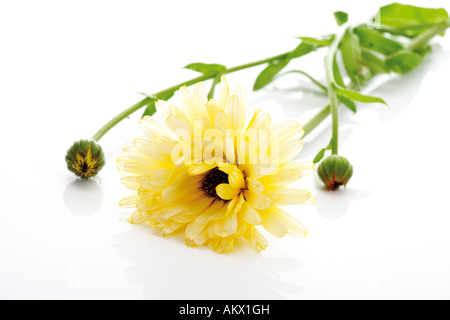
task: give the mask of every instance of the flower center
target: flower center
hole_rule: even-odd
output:
[[[228,183],[228,174],[222,171],[217,167],[208,172],[204,178],[202,182],[202,187],[203,189],[210,197],[214,197],[219,198],[219,197],[216,192],[216,187],[220,184],[224,183]]]

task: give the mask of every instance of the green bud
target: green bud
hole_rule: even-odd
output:
[[[68,170],[72,172],[83,179],[88,179],[96,175],[102,169],[105,164],[104,153],[100,145],[93,140],[82,140],[75,142],[72,146],[67,152],[65,159],[67,164]]]
[[[320,178],[329,190],[338,190],[341,185],[346,186],[353,174],[353,167],[349,161],[344,157],[337,155],[331,155],[323,160],[318,169],[318,174]]]

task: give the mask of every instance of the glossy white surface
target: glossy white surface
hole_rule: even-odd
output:
[[[136,124],[139,114],[123,122],[101,141],[107,157],[107,165],[97,179],[87,183],[74,178],[65,168],[64,154],[74,140],[91,137],[101,125],[122,110],[140,99],[139,91],[151,93],[195,76],[193,72],[180,69],[186,64],[197,61],[235,65],[263,58],[293,49],[298,42],[293,36],[318,36],[336,31],[332,15],[335,10],[346,10],[354,23],[367,20],[384,1],[316,1],[303,4],[298,1],[162,1],[80,1],[76,3],[56,1],[17,1],[0,3],[1,50],[0,55],[0,136],[2,148],[0,162],[0,299],[389,299],[450,298],[450,218],[449,201],[450,187],[448,123],[450,116],[450,103],[448,98],[450,66],[450,36],[434,40],[434,51],[418,69],[403,77],[395,76],[376,80],[370,94],[382,96],[391,106],[359,105],[356,116],[343,109],[341,113],[341,152],[354,164],[355,174],[347,189],[332,193],[323,190],[315,174],[305,178],[297,185],[311,190],[317,199],[316,206],[288,208],[311,230],[306,239],[269,237],[269,248],[260,254],[241,246],[233,254],[219,255],[205,248],[189,249],[176,237],[162,238],[152,229],[128,224],[126,219],[133,211],[120,208],[117,203],[129,192],[121,185],[114,161],[122,147],[141,135]],[[242,84],[248,87],[249,104],[263,108],[280,120],[293,118],[303,124],[326,102],[324,98],[307,91],[294,90],[307,83],[291,75],[259,92],[250,91],[260,67],[227,76],[231,86]],[[306,139],[301,158],[310,160],[329,141],[330,125],[328,120]],[[290,67],[308,71],[323,80],[322,51],[312,57],[296,60]],[[428,7],[448,6],[447,1],[425,1]],[[423,1],[408,1],[420,5]]]

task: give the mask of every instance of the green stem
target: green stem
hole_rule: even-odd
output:
[[[152,100],[152,99],[148,97],[144,99],[135,104],[118,115],[112,119],[106,124],[94,135],[92,139],[96,141],[98,141],[113,127],[119,122],[141,108],[149,104]]]
[[[418,36],[414,38],[405,46],[405,50],[415,50],[423,46],[424,45],[435,36],[442,33],[443,32],[449,27],[450,27],[450,20],[447,21],[439,24],[425,31]]]
[[[303,136],[304,137],[308,134],[314,129],[329,116],[330,112],[330,105],[328,104],[322,109],[311,119],[303,126],[303,128],[305,132]]]
[[[339,114],[339,108],[338,110],[339,103],[338,99],[337,94],[334,87],[335,80],[333,70],[334,70],[333,66],[338,48],[341,41],[348,29],[344,29],[346,30],[337,35],[330,46],[328,53],[325,59],[325,65],[327,86],[330,103],[330,110],[332,117],[332,137],[331,142],[332,154],[338,155]]]
[[[93,136],[92,140],[98,141],[111,129],[121,121],[125,118],[129,116],[138,110],[146,106],[154,100],[151,96],[158,98],[160,96],[164,96],[172,93],[179,89],[180,87],[193,85],[198,82],[208,80],[217,77],[217,73],[213,73],[209,74],[206,74],[192,79],[178,84],[165,89],[157,93],[145,98],[122,112],[112,119],[107,123]],[[287,57],[292,52],[287,52],[275,56],[229,68],[222,71],[221,70],[221,74],[227,74],[249,68],[267,63]]]

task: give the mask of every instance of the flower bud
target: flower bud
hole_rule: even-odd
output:
[[[329,190],[338,190],[341,185],[347,186],[346,185],[352,176],[353,172],[353,167],[349,161],[344,157],[337,155],[331,155],[323,160],[318,169],[318,174],[320,178]]]
[[[65,159],[67,164],[68,169],[76,175],[84,179],[88,179],[96,175],[103,167],[105,163],[104,154],[102,149],[100,145],[93,140],[82,140],[75,142],[72,146],[67,152]]]

